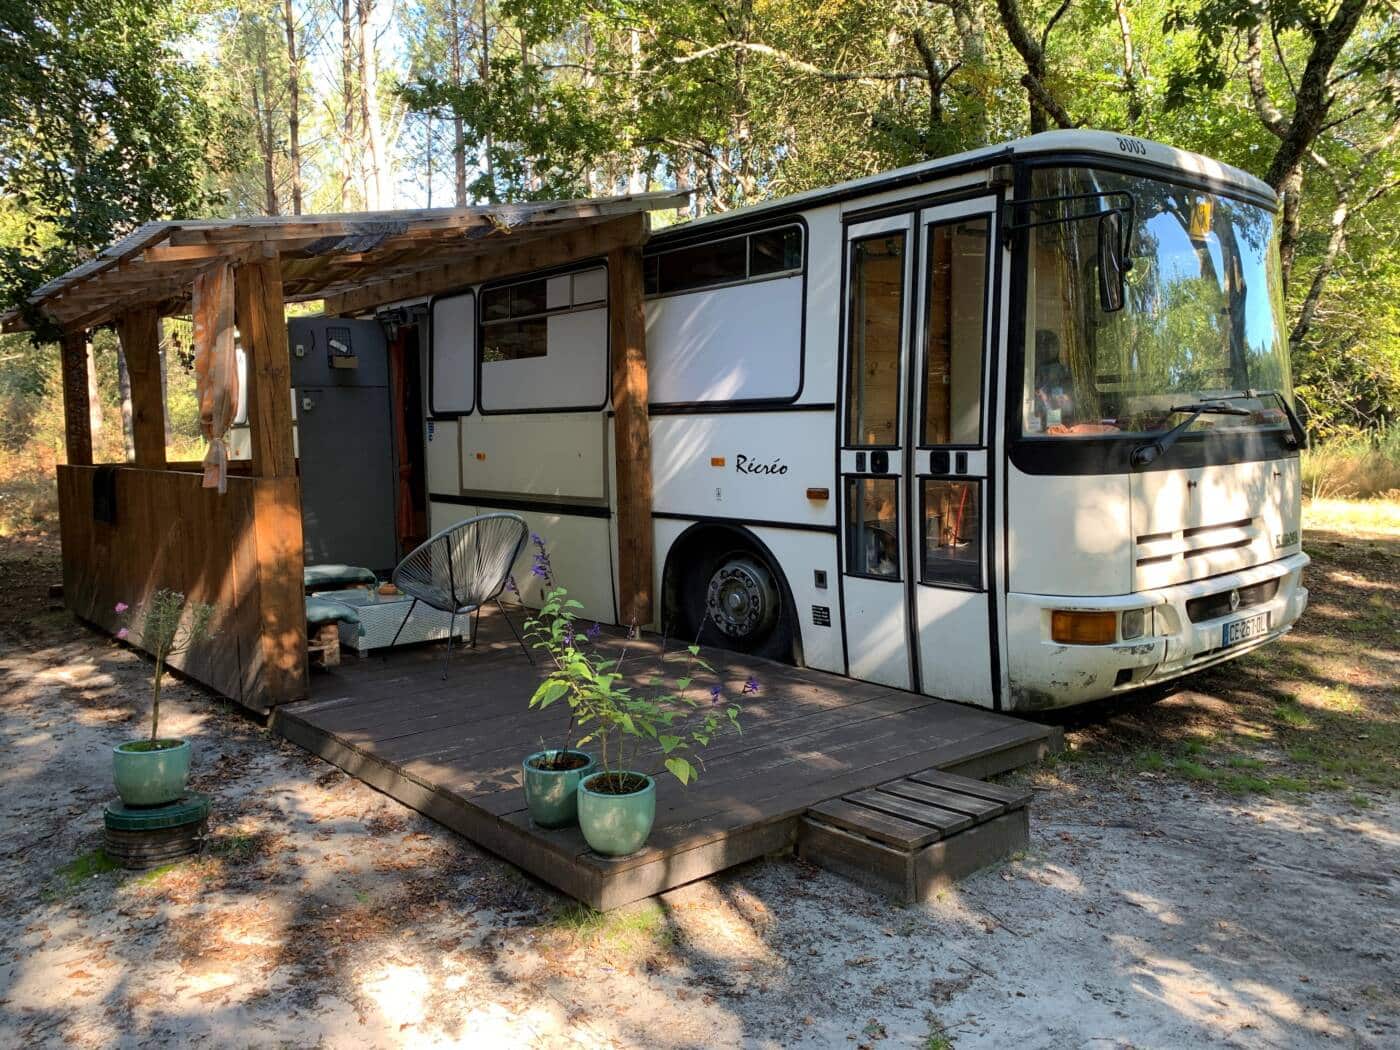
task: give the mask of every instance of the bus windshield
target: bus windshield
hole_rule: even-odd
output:
[[[1130,193],[1136,212],[1123,216],[1130,239],[1125,257],[1130,261],[1123,308],[1109,313],[1101,309],[1097,267],[1097,213],[1124,204],[1121,196],[1045,202],[1030,209],[1032,222],[1090,216],[1031,228],[1021,426],[1023,435],[1064,438],[1155,433],[1171,429],[1186,417],[1172,409],[1226,397],[1245,414],[1204,413],[1191,426],[1191,431],[1288,427],[1278,396],[1291,399],[1275,215],[1269,209],[1225,196],[1140,176],[1079,168],[1042,168],[1033,172],[1032,197],[1039,199],[1098,193]]]

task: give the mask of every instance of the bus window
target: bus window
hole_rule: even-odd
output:
[[[847,446],[890,446],[898,442],[900,348],[902,333],[904,283],[905,233],[883,234],[853,242],[851,250],[850,303],[848,339],[847,412]]]
[[[847,482],[847,572],[851,574],[893,579],[899,579],[898,518],[898,480],[894,478],[849,478]]]
[[[924,376],[925,393],[923,431],[923,445],[978,444],[981,438],[981,391],[986,309],[986,273],[988,257],[989,218],[979,217],[929,226]]]
[[[926,480],[923,484],[923,562],[921,579],[924,583],[980,589],[982,584],[980,557],[981,549],[980,481]]]

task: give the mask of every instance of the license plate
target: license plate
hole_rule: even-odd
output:
[[[1269,627],[1269,616],[1267,612],[1232,621],[1223,625],[1222,647],[1230,647],[1249,640],[1260,637],[1268,633]]]

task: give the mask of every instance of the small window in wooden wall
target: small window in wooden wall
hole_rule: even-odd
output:
[[[922,444],[981,444],[983,362],[985,349],[986,289],[989,237],[989,216],[980,216],[929,226],[924,368],[925,392]]]

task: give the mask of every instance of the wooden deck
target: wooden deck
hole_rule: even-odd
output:
[[[979,778],[1036,761],[1060,743],[1054,728],[825,673],[722,652],[707,653],[729,696],[737,696],[750,673],[761,681],[757,695],[743,697],[742,735],[727,733],[708,748],[701,778],[687,789],[668,776],[658,777],[657,821],[646,849],[626,858],[607,859],[589,851],[577,828],[549,831],[530,824],[520,785],[520,761],[540,746],[556,746],[568,717],[561,704],[541,713],[525,706],[538,678],[498,616],[483,617],[477,650],[454,654],[449,679],[442,681],[442,646],[435,645],[347,662],[312,679],[312,699],[278,707],[273,724],[280,734],[566,893],[599,909],[617,907],[792,845],[805,810],[824,801],[933,768]],[[658,667],[659,645],[651,638],[632,643],[626,664],[643,676]],[[652,773],[660,768],[660,755],[649,750],[631,764]],[[608,636],[601,644],[619,646],[622,639]]]

